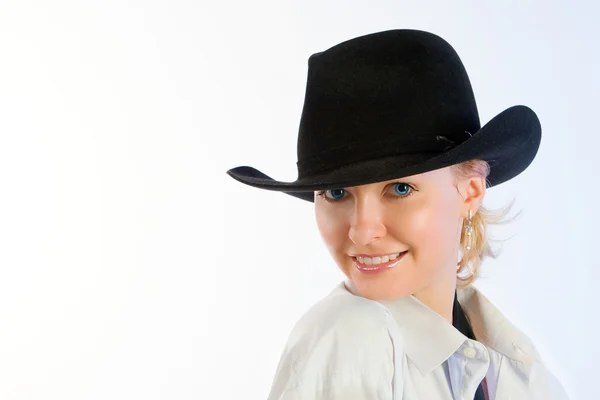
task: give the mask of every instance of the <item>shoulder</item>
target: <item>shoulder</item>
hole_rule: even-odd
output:
[[[530,385],[540,399],[559,400],[568,400],[568,396],[564,387],[557,377],[539,357],[534,363],[531,371],[530,380]]]
[[[378,332],[382,334],[386,332],[393,320],[388,310],[380,303],[339,291],[334,291],[308,309],[297,321],[290,336],[290,341],[299,338],[308,333],[325,335],[344,334],[342,338],[350,338]]]
[[[387,309],[380,304],[360,297],[338,291],[334,292],[318,302],[302,315],[292,330],[280,359],[271,391],[272,399],[277,394],[295,392],[310,393],[314,390],[320,393],[329,393],[330,397],[322,398],[342,398],[332,397],[334,393],[341,393],[351,389],[355,392],[365,393],[366,398],[385,398],[369,394],[391,391],[394,372],[394,348],[389,324],[394,323]]]

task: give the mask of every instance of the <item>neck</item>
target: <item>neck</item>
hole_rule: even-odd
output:
[[[413,293],[413,296],[446,319],[451,325],[453,322],[453,313],[454,299],[456,288],[456,271],[450,271],[453,273],[442,276],[428,286],[417,292]]]

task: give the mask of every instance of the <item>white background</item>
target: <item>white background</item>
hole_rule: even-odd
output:
[[[523,210],[516,222],[491,232],[505,243],[500,258],[485,261],[477,286],[533,340],[545,360],[573,398],[600,398],[594,362],[600,355],[598,337],[600,263],[594,253],[598,246],[598,134],[599,6],[593,1],[413,1],[252,1],[51,1],[1,0],[0,11],[0,399],[265,399],[288,333],[299,316],[344,278],[330,257],[316,229],[312,203],[241,184],[225,174],[228,168],[250,164],[278,180],[296,180],[296,137],[305,89],[308,56],[352,37],[393,28],[424,29],[442,36],[456,48],[470,75],[483,124],[507,107],[523,103],[536,110],[544,128],[540,150],[531,167],[513,180],[488,191],[484,205],[497,208],[517,199],[512,214]]]

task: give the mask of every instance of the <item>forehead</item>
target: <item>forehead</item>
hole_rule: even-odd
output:
[[[410,175],[392,179],[370,183],[363,185],[349,186],[343,187],[346,189],[350,189],[359,191],[364,190],[374,189],[386,186],[392,183],[403,182],[419,185],[423,187],[435,185],[435,186],[439,186],[453,183],[453,177],[449,166],[413,175]],[[320,191],[314,190],[315,194]],[[341,186],[335,189],[341,189]]]
[[[440,184],[450,179],[451,177],[448,166],[440,169],[429,171],[423,173],[407,176],[361,185],[346,187],[356,190],[367,190],[370,188],[376,188],[393,183],[402,182],[424,185],[429,184]]]

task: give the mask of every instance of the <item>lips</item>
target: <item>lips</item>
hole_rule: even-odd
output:
[[[356,257],[352,257],[355,267],[360,271],[364,273],[378,273],[383,272],[389,269],[394,267],[402,260],[404,256],[408,251],[399,254],[399,256],[395,259],[387,262],[374,265],[369,265],[360,263]]]

